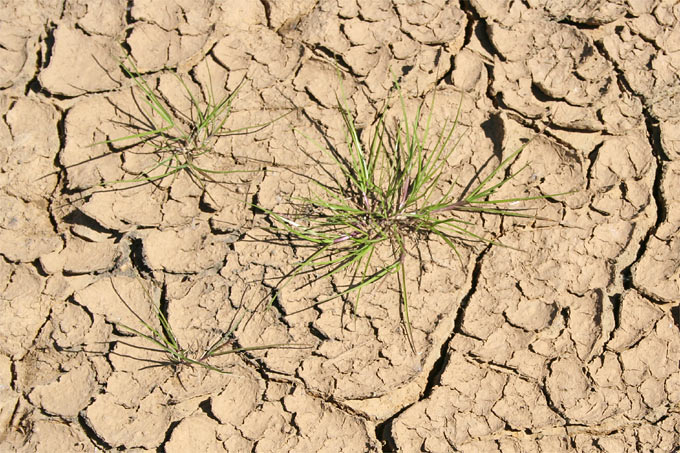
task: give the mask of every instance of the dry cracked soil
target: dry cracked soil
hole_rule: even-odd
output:
[[[132,451],[191,452],[666,452],[679,451],[680,433],[680,4],[675,0],[1,0],[0,31],[0,450],[27,452]],[[529,138],[535,137],[510,169],[527,168],[502,189],[507,196],[533,196],[575,191],[569,195],[525,203],[553,222],[482,216],[474,227],[514,248],[462,243],[460,260],[438,240],[414,241],[408,257],[411,315],[417,353],[411,352],[402,327],[397,284],[389,279],[365,291],[354,315],[341,300],[306,309],[333,291],[335,279],[281,289],[268,311],[254,304],[273,292],[273,282],[309,253],[270,237],[268,212],[308,193],[311,179],[322,179],[324,154],[299,132],[341,150],[345,137],[335,98],[340,86],[336,68],[342,73],[348,101],[360,129],[372,125],[397,77],[410,108],[437,90],[432,128],[441,128],[461,104],[460,141],[445,170],[461,191]],[[290,115],[252,133],[220,137],[202,164],[211,169],[254,168],[254,172],[224,175],[222,184],[201,183],[187,171],[149,184],[98,185],[103,182],[133,177],[154,163],[155,155],[135,142],[100,143],[144,128],[144,99],[118,64],[125,52],[132,56],[147,83],[179,112],[190,115],[191,106],[173,76],[175,72],[200,99],[239,90],[226,126],[233,128],[267,122],[289,111]],[[152,300],[160,305],[182,346],[198,353],[228,331],[235,320],[249,314],[229,338],[232,346],[283,344],[308,346],[254,351],[209,359],[232,374],[172,363],[153,344],[120,328],[155,322]]]

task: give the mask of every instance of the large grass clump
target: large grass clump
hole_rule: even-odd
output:
[[[456,182],[448,173],[447,161],[458,145],[462,134],[453,139],[459,122],[461,106],[453,121],[447,120],[437,135],[431,133],[432,114],[435,95],[428,115],[423,119],[423,102],[419,105],[414,118],[409,118],[401,89],[395,80],[394,85],[401,109],[401,119],[393,129],[386,124],[387,101],[373,129],[359,133],[342,89],[337,105],[346,127],[346,152],[334,148],[328,149],[308,139],[332,160],[332,166],[322,168],[330,177],[331,183],[313,182],[316,188],[310,196],[293,200],[292,205],[300,208],[288,213],[269,212],[277,224],[276,231],[288,234],[299,247],[312,247],[313,253],[297,264],[280,282],[279,289],[301,274],[312,274],[316,280],[344,273],[348,284],[339,288],[335,296],[319,301],[317,305],[354,292],[354,311],[363,288],[393,274],[398,280],[402,318],[407,338],[414,352],[415,347],[411,330],[405,263],[411,241],[438,239],[448,245],[463,262],[459,248],[463,241],[478,241],[489,244],[502,244],[477,232],[469,214],[485,214],[536,218],[525,210],[507,207],[509,203],[548,198],[562,194],[494,198],[494,194],[521,171],[509,174],[505,170],[525,148],[526,144],[506,156],[497,167],[462,194],[455,192]],[[378,247],[389,246],[388,260],[378,259]]]

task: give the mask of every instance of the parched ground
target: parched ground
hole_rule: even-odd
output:
[[[183,451],[410,452],[672,452],[680,445],[680,6],[676,0],[554,1],[524,0],[3,0],[0,25],[0,451]],[[555,223],[478,218],[479,229],[515,248],[462,246],[463,263],[437,240],[414,243],[408,260],[412,324],[418,355],[411,352],[402,329],[396,283],[390,279],[364,292],[355,317],[340,300],[297,313],[332,293],[329,283],[282,290],[271,310],[258,310],[256,305],[307,251],[268,241],[266,211],[244,206],[243,200],[271,210],[309,192],[309,178],[323,178],[323,154],[292,128],[342,149],[342,121],[336,108],[337,66],[359,127],[371,126],[397,76],[411,107],[437,90],[433,129],[455,116],[463,92],[460,142],[446,168],[460,191],[528,139],[537,135],[511,168],[529,165],[503,194],[527,196],[575,191],[572,195],[527,204]],[[155,162],[148,150],[128,142],[100,143],[132,133],[126,125],[143,123],[143,99],[118,64],[125,51],[133,57],[148,84],[181,113],[192,110],[172,73],[177,72],[199,98],[230,93],[241,84],[227,127],[234,128],[267,122],[289,111],[293,113],[254,133],[221,138],[202,164],[213,169],[256,168],[260,171],[228,175],[223,185],[198,185],[186,171],[153,184],[100,187],[100,182],[129,178]],[[219,339],[244,312],[251,318],[234,332],[235,347],[280,343],[310,346],[304,349],[273,349],[216,358],[209,363],[230,370],[229,376],[199,367],[173,366],[146,340],[125,334],[120,324],[141,328],[140,318],[153,323],[152,299],[162,306],[181,344],[198,352]]]

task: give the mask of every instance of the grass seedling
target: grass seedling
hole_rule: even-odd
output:
[[[139,280],[146,297],[153,306],[154,312],[158,321],[158,328],[141,318],[128,304],[116,289],[113,280],[110,281],[116,293],[126,306],[142,325],[143,329],[136,329],[121,323],[117,324],[121,330],[145,339],[167,355],[167,362],[158,365],[169,364],[175,366],[187,365],[192,366],[198,366],[221,373],[228,374],[230,373],[208,363],[209,359],[219,356],[229,354],[278,348],[303,348],[306,346],[283,343],[228,349],[224,348],[234,338],[234,334],[243,319],[243,314],[237,314],[226,332],[221,335],[219,339],[201,353],[196,353],[181,346],[166,316],[159,305],[155,303],[147,287]]]
[[[199,162],[202,156],[213,152],[217,140],[221,137],[256,132],[291,112],[286,113],[271,121],[236,129],[228,129],[225,125],[232,111],[232,104],[243,82],[231,93],[217,100],[212,89],[212,81],[209,73],[210,86],[204,103],[199,101],[179,75],[174,74],[191,102],[191,113],[181,113],[167,104],[143,78],[130,56],[120,66],[126,75],[133,80],[134,85],[141,94],[143,102],[139,107],[142,115],[141,124],[128,126],[141,132],[97,143],[113,144],[117,142],[134,140],[139,144],[149,145],[157,160],[138,177],[102,182],[102,187],[123,183],[148,183],[166,178],[184,171],[205,191],[205,182],[223,184],[215,178],[221,175],[258,171],[241,169],[225,170],[216,170],[204,167]],[[213,202],[212,196],[206,191]]]
[[[395,273],[399,288],[401,312],[407,338],[414,353],[415,347],[410,322],[405,260],[412,242],[437,238],[449,246],[463,263],[458,247],[462,241],[480,241],[484,243],[504,245],[473,231],[474,224],[468,221],[470,213],[537,218],[523,210],[502,206],[510,203],[554,197],[562,194],[493,198],[494,194],[521,171],[510,174],[504,171],[524,149],[526,144],[513,152],[475,186],[462,195],[454,193],[455,184],[446,175],[447,161],[462,138],[462,134],[454,141],[453,136],[458,125],[462,103],[453,122],[447,119],[441,131],[432,138],[430,129],[435,95],[428,115],[423,119],[421,102],[413,119],[408,117],[405,103],[399,84],[395,80],[393,88],[397,91],[401,109],[400,124],[393,130],[386,125],[387,101],[366,141],[360,133],[349,110],[342,86],[338,104],[346,129],[346,153],[342,154],[336,149],[328,149],[307,138],[332,160],[336,168],[323,168],[331,178],[331,184],[313,183],[317,189],[310,197],[293,199],[293,205],[302,208],[288,214],[267,211],[277,223],[276,231],[288,234],[296,244],[313,248],[313,253],[295,266],[278,284],[282,288],[298,275],[311,273],[315,280],[331,277],[342,272],[348,279],[348,284],[339,288],[335,295],[316,304],[323,303],[354,292],[354,313],[363,288]],[[387,245],[390,260],[377,263],[377,248]]]

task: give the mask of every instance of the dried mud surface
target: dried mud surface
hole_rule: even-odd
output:
[[[132,451],[525,452],[671,452],[680,445],[680,6],[674,0],[552,1],[442,0],[162,0],[5,0],[0,25],[0,438],[3,451],[84,451],[119,449]],[[336,61],[345,76],[345,88],[360,127],[372,123],[396,74],[412,107],[436,87],[435,127],[454,115],[463,91],[462,124],[469,130],[448,163],[461,188],[528,138],[541,133],[511,167],[529,166],[515,183],[502,187],[506,195],[537,195],[575,190],[575,194],[534,204],[561,226],[485,217],[483,226],[512,248],[466,246],[462,266],[446,246],[435,241],[415,245],[410,262],[411,314],[418,355],[411,353],[401,328],[396,284],[389,280],[366,292],[353,318],[340,301],[292,314],[323,298],[330,287],[285,288],[270,311],[256,311],[252,304],[271,291],[271,279],[285,273],[305,252],[265,241],[268,219],[261,210],[243,208],[241,198],[271,209],[308,189],[308,177],[324,178],[314,160],[324,157],[291,127],[336,144],[343,142],[342,124],[335,107]],[[266,122],[295,107],[295,113],[255,133],[219,139],[210,169],[263,161],[263,172],[228,176],[229,185],[200,187],[183,172],[171,181],[113,190],[92,189],[99,183],[129,177],[153,162],[148,154],[123,144],[89,146],[130,133],[123,125],[139,112],[131,82],[118,66],[122,45],[136,60],[147,81],[180,110],[188,106],[171,73],[175,69],[198,94],[230,92],[243,81],[228,124],[231,128]],[[217,340],[244,309],[254,314],[251,323],[236,331],[234,345],[288,343],[311,345],[310,349],[275,349],[215,359],[231,376],[199,368],[163,366],[166,356],[116,326],[154,318],[142,281],[165,311],[181,343],[198,351]]]

